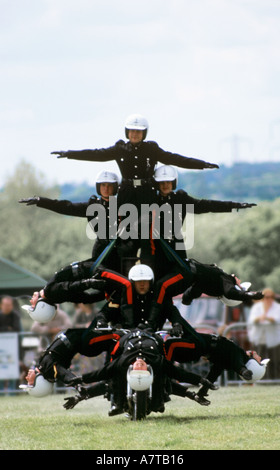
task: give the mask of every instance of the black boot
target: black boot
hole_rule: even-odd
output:
[[[252,371],[251,371],[245,367],[242,367],[239,373],[239,375],[246,380],[251,380],[253,375]]]
[[[183,294],[182,296],[182,300],[181,301],[183,305],[189,305],[191,304],[193,299],[189,294],[188,288]]]
[[[124,411],[123,407],[113,403],[109,412],[108,413],[109,416],[114,416],[120,414],[122,414]]]

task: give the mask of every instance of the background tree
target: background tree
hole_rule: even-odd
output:
[[[19,199],[36,195],[59,199],[60,192],[58,187],[47,182],[43,174],[37,170],[29,163],[22,161],[16,168],[14,174],[8,178],[4,188],[0,195],[0,218],[2,230],[0,232],[0,256],[10,260],[46,279],[63,266],[76,260],[90,258],[93,241],[88,239],[86,235],[86,228],[87,220],[78,218],[60,215],[35,206],[27,206],[17,203]]]
[[[196,216],[195,223],[195,246],[187,255],[203,262],[213,262],[221,266],[225,271],[237,274],[241,279],[251,281],[253,289],[261,289],[269,285],[279,292],[280,288],[280,216],[280,197],[272,202],[260,202],[257,207],[228,214],[208,214]]]

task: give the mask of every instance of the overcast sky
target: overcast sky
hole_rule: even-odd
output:
[[[229,164],[236,160],[259,161],[280,161],[280,0],[143,0],[139,2],[123,0],[0,0],[0,36],[1,40],[0,85],[1,100],[0,117],[1,164],[0,187],[22,158],[34,164],[53,182],[94,182],[96,173],[104,168],[104,164],[72,161],[51,156],[50,151],[61,150],[108,147],[124,136],[124,122],[128,114],[141,113],[148,119],[150,126],[148,138],[156,141],[164,149],[212,162]],[[116,169],[115,164],[109,163],[106,168]]]

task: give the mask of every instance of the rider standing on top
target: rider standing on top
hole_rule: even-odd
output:
[[[125,134],[129,141],[127,142],[120,140],[114,145],[108,148],[83,150],[77,151],[72,150],[66,151],[55,151],[51,154],[57,154],[59,158],[64,158],[100,162],[116,160],[122,176],[122,186],[130,185],[138,188],[142,186],[152,186],[154,170],[158,161],[168,165],[173,165],[188,169],[218,168],[218,165],[193,158],[185,157],[178,154],[169,152],[161,149],[155,141],[145,141],[149,127],[146,119],[142,115],[135,114],[128,117],[125,123]]]

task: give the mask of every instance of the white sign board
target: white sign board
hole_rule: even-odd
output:
[[[0,336],[0,380],[13,379],[19,379],[19,358],[18,337],[18,333],[1,333]]]

